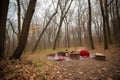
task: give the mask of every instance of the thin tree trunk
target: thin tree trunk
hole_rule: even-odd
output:
[[[116,11],[115,9],[116,15],[115,19],[116,23],[115,21],[115,27],[114,25],[115,29],[116,35],[115,33],[116,37],[116,46],[119,47],[120,47],[120,20],[119,9],[119,5],[117,4],[120,4],[120,1],[119,0],[115,0]]]
[[[78,35],[79,39],[80,46],[82,46],[82,39],[81,32],[81,28],[79,24],[79,30],[80,30],[78,34],[79,36]]]
[[[21,30],[21,26],[20,15],[21,11],[20,6],[20,0],[17,0],[18,12],[17,17],[18,15],[18,41],[19,39]]]
[[[108,0],[105,0],[105,7],[104,5],[105,9],[105,13],[106,21],[106,25],[107,29],[105,30],[107,30],[108,38],[108,42],[111,43],[111,39],[110,32],[109,19],[109,15],[107,7],[108,7],[107,4],[108,4]]]
[[[64,42],[64,46],[67,47],[67,42],[66,44],[67,38],[67,26],[66,28],[67,24],[65,27],[65,33]]]
[[[101,43],[101,38],[100,31],[101,33],[100,28],[98,28],[99,25],[97,21],[96,24],[94,20],[93,22],[95,26],[95,29],[98,40],[99,43]]]
[[[21,33],[17,47],[14,52],[12,56],[11,55],[10,59],[19,59],[22,54],[23,51],[25,47],[27,40],[29,29],[31,20],[35,9],[36,0],[30,0],[30,1],[27,11],[26,15],[24,19]]]
[[[100,0],[101,14],[102,12],[103,22],[103,29],[104,41],[104,48],[105,50],[108,49],[108,40],[107,33],[106,30],[107,32],[106,27],[106,23],[105,19],[106,21],[105,17],[103,5],[102,0]]]
[[[80,43],[80,46],[82,46],[82,39],[81,32],[80,19],[80,10],[78,8],[78,23],[79,31],[78,35]]]
[[[91,49],[95,49],[94,46],[92,35],[91,28],[91,4],[90,0],[88,0],[89,10],[89,19],[88,23],[89,29],[88,27],[89,31],[89,37]]]
[[[63,16],[60,21],[60,23],[58,31],[54,42],[53,49],[54,51],[56,48],[57,41],[60,33],[60,31],[62,26],[63,18],[64,20]]]
[[[9,2],[9,0],[0,0],[0,58],[3,58],[4,54],[5,50],[4,52],[5,48],[4,50],[5,40],[6,35],[5,37],[6,33],[6,22],[8,10]]]
[[[69,23],[66,16],[65,19],[65,25],[66,23],[65,28],[65,42],[66,46],[65,47],[69,48],[70,47],[70,43],[69,32],[69,25],[70,21]]]
[[[54,13],[53,14],[50,18],[46,25],[44,29],[40,35],[32,51],[33,53],[35,51],[39,43],[39,42],[41,39],[47,28],[53,18],[57,13],[58,5],[60,1],[58,1],[57,6]]]
[[[56,46],[60,32],[64,18],[66,17],[66,15],[68,12],[73,1],[74,0],[71,0],[71,1],[66,11],[65,10],[65,14],[64,11],[66,7],[67,1],[66,3],[63,10],[62,9],[61,14],[60,23],[58,27],[58,31],[53,45],[53,50],[57,49],[56,48]]]
[[[69,35],[69,31],[68,22],[66,28],[67,26],[67,47],[70,48],[70,40]]]
[[[10,25],[13,32],[16,36],[18,35],[14,28],[12,21],[11,22],[9,18],[8,20]]]
[[[11,42],[10,41],[10,37],[8,33],[8,31],[6,31],[6,35],[8,39],[7,51],[6,52],[6,57],[8,57],[10,48]]]
[[[52,19],[57,13],[57,10],[50,18],[46,25],[44,29],[40,35],[32,51],[33,53],[35,51],[39,43],[39,42],[41,39],[48,26]]]

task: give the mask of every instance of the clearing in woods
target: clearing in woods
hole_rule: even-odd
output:
[[[28,80],[120,80],[120,63],[119,65],[120,57],[120,49],[116,49],[113,47],[112,47],[108,50],[102,50],[102,48],[98,47],[97,49],[93,50],[89,50],[91,54],[93,54],[97,52],[104,53],[106,57],[106,61],[101,61],[93,59],[74,60],[66,61],[59,61],[47,60],[47,54],[49,54],[49,51],[45,52],[44,54],[42,53],[38,53],[30,54],[24,55],[22,59],[15,61],[14,60],[12,61],[6,60],[5,62],[4,60],[0,61],[0,66],[2,71],[0,72],[1,76],[0,76],[2,80],[4,79],[21,80],[21,79]]]

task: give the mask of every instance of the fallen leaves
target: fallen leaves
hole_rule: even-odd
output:
[[[11,60],[1,60],[0,63],[0,80],[114,80],[118,79],[119,80],[120,72],[120,68],[118,63],[120,59],[119,56],[120,56],[119,51],[114,52],[115,54],[116,55],[112,54],[113,52],[114,51],[110,52],[110,50],[108,54],[106,51],[107,57],[107,61],[101,62],[103,61],[99,61],[92,59],[88,59],[80,61],[76,60],[66,61],[60,62],[55,61],[51,61],[47,60],[47,57],[43,56],[37,54],[29,56],[29,58],[27,59]]]
[[[0,63],[0,80],[2,79],[3,80],[46,80],[48,77],[48,80],[51,80],[50,76],[51,78],[50,72],[51,72],[49,68],[53,67],[51,66],[53,65],[49,63],[49,64],[44,62],[44,63],[41,61],[37,62],[36,64],[31,61],[23,60],[10,60],[12,61],[8,60],[1,60]],[[41,69],[38,69],[39,68]]]

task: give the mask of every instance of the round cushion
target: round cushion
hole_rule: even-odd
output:
[[[89,57],[90,54],[89,54],[88,50],[80,50],[80,56],[85,57]]]

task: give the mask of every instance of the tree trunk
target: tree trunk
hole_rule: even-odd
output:
[[[17,0],[18,12],[17,17],[18,15],[18,41],[19,39],[21,30],[21,26],[20,15],[21,11],[20,4],[20,0]]]
[[[11,59],[19,59],[22,54],[23,51],[25,47],[27,40],[29,29],[31,20],[35,9],[36,0],[30,0],[30,1],[27,11],[26,15],[24,19],[21,33],[19,40],[18,45],[13,54],[10,58]]]
[[[89,31],[89,37],[91,49],[95,49],[94,46],[92,35],[91,28],[91,5],[90,0],[88,0],[89,10],[89,19],[88,23],[89,29],[88,27]]]
[[[7,48],[6,51],[6,56],[7,58],[9,54],[10,44],[11,46],[10,37],[8,33],[8,30],[6,30],[6,35],[7,39],[5,39],[9,41],[8,42],[6,48]]]
[[[66,28],[67,26],[67,38],[66,36],[67,40],[67,48],[70,48],[70,40],[69,35],[69,31],[68,22]]]
[[[105,0],[105,5],[104,3],[105,11],[106,23],[106,29],[107,27],[106,31],[107,29],[108,38],[108,42],[111,43],[111,42],[110,29],[109,22],[109,18],[108,7],[107,9],[108,5],[107,7],[108,3],[108,0]]]
[[[115,42],[116,40],[116,46],[119,47],[120,47],[120,21],[119,8],[120,1],[119,0],[115,0],[115,6],[116,8],[115,12],[116,14],[115,19],[115,23],[114,21],[115,25],[115,27],[114,25],[115,29],[116,35],[115,33],[116,37],[115,40],[116,38]]]
[[[53,17],[57,14],[57,9],[55,13],[53,13],[53,14],[50,18],[46,25],[44,29],[40,35],[32,51],[33,53],[35,51],[39,43],[39,42],[41,39],[44,33],[47,29],[47,28],[51,21]]]
[[[79,30],[78,35],[80,43],[80,46],[82,46],[82,39],[81,32],[80,19],[80,10],[78,8],[78,24]]]
[[[65,17],[65,47],[70,48],[70,43],[69,30],[69,25],[70,21],[66,18],[68,17]]]
[[[101,37],[100,32],[101,34],[101,28],[100,28],[97,20],[96,24],[94,20],[93,22],[95,26],[95,29],[96,35],[98,39],[98,43],[101,43]]]
[[[106,30],[107,32],[106,28],[107,24],[106,26],[106,21],[104,11],[102,0],[100,0],[101,14],[102,12],[103,22],[103,29],[104,41],[104,48],[105,50],[108,49],[108,40],[107,34]]]
[[[8,10],[9,2],[9,0],[0,0],[0,58],[3,58],[4,53],[5,51],[4,52],[5,48],[4,50],[5,41],[6,29],[6,22]]]
[[[54,51],[56,48],[57,41],[60,33],[60,32],[62,25],[62,23],[64,19],[64,17],[61,17],[60,24],[58,28],[58,31],[54,42],[53,49]]]
[[[57,36],[56,34],[55,40],[53,46],[53,50],[57,49],[56,48],[56,46],[59,36],[62,25],[63,21],[66,16],[66,15],[68,12],[73,1],[74,0],[71,0],[70,4],[69,4],[67,9],[66,10],[65,12],[66,5],[68,1],[66,1],[65,5],[63,9],[64,10],[61,10],[61,11],[60,24],[59,23],[58,29]],[[61,9],[61,5],[60,8]]]

